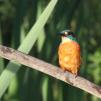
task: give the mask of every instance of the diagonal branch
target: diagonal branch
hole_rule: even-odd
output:
[[[0,56],[9,60],[10,60],[15,63],[20,63],[29,67],[33,69],[35,69],[39,71],[49,75],[55,78],[65,82],[71,85],[81,89],[91,94],[96,96],[97,97],[101,98],[101,87],[100,87],[89,81],[79,76],[78,75],[75,79],[75,75],[71,74],[72,73],[62,71],[61,69],[57,67],[43,61],[38,59],[25,54],[15,50],[11,48],[10,48],[0,45]]]

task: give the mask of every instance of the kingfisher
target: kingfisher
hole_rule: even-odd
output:
[[[81,63],[81,57],[80,44],[79,44],[75,35],[71,30],[65,30],[59,33],[61,37],[61,42],[59,46],[58,52],[59,60],[59,64],[61,68],[65,71],[67,71],[71,72],[71,73],[76,75],[77,77],[78,73]]]

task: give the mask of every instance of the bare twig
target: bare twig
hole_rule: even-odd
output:
[[[43,61],[38,59],[25,54],[15,50],[11,48],[10,48],[0,45],[0,56],[7,59],[12,61],[15,62],[15,61],[22,64],[32,68],[33,69],[35,69],[39,71],[52,76],[53,77],[63,81],[71,85],[81,89],[87,92],[100,98],[101,98],[101,87],[100,87],[89,81],[79,76],[78,75],[75,79],[75,75],[72,74],[68,72],[65,72],[59,68]]]

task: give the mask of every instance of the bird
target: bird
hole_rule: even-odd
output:
[[[77,76],[81,65],[81,53],[80,44],[79,44],[77,39],[74,33],[70,30],[64,30],[61,32],[59,32],[59,34],[61,37],[61,42],[59,46],[58,51],[59,64],[61,68],[62,69],[64,70],[62,71],[66,71],[70,72],[76,76]]]

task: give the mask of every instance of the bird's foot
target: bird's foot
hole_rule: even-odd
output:
[[[62,72],[66,72],[66,69],[65,68],[61,69],[64,71]]]
[[[75,78],[79,75],[76,73],[75,76]]]

